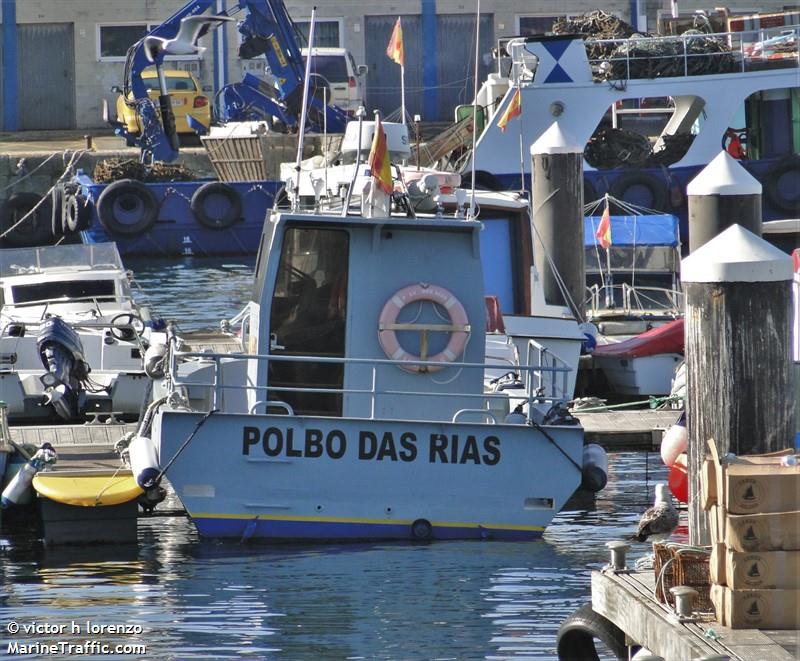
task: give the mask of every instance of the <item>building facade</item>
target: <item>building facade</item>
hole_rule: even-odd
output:
[[[105,98],[113,109],[112,86],[122,84],[126,51],[130,45],[186,4],[186,0],[0,0],[2,12],[0,27],[0,127],[6,131],[49,129],[95,128],[103,126],[102,103]],[[307,32],[312,5],[318,5],[316,45],[347,47],[357,63],[369,65],[365,88],[366,106],[389,113],[400,107],[400,70],[384,53],[397,16],[402,16],[405,53],[405,79],[407,112],[429,121],[451,121],[455,105],[470,102],[473,94],[476,3],[463,0],[374,0],[367,4],[350,0],[320,3],[315,0],[290,0],[285,5],[301,31]],[[479,77],[484,77],[492,67],[490,51],[500,37],[548,31],[556,17],[585,13],[599,7],[583,0],[485,0],[481,3]],[[226,83],[239,80],[243,72],[262,73],[264,59],[242,60],[238,56],[239,35],[233,23],[200,40],[206,49],[201,55],[170,58],[169,67],[191,70],[199,78],[208,97]],[[671,12],[671,0],[606,0],[602,8],[645,30],[654,30],[659,14]],[[769,0],[756,7],[746,1],[727,3],[732,11],[778,11],[790,6]],[[238,0],[206,0],[210,13],[234,9]],[[686,12],[694,11],[697,3],[684,3]]]

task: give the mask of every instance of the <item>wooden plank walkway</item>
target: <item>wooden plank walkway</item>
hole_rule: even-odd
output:
[[[599,444],[608,450],[653,450],[659,448],[662,430],[674,424],[683,411],[671,409],[638,409],[638,410],[587,412],[575,411],[572,415],[579,420],[584,429],[586,441]]]
[[[712,655],[728,655],[732,661],[792,661],[800,658],[800,632],[795,630],[781,631],[746,629],[733,630],[714,621],[714,613],[703,614],[695,621],[681,622],[668,606],[657,602],[653,597],[655,581],[653,572],[615,572],[605,570],[592,572],[592,609],[615,624],[633,640],[668,661],[684,661]]]

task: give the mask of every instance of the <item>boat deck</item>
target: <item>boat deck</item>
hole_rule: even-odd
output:
[[[655,582],[653,571],[616,573],[609,571],[593,571],[592,576],[592,609],[615,624],[631,638],[667,661],[704,658],[716,655],[728,656],[732,661],[751,661],[769,659],[773,661],[788,661],[800,658],[800,632],[793,630],[730,629],[716,622],[713,614],[701,615],[696,620],[681,622],[668,606],[658,603],[653,597]]]
[[[240,338],[236,336],[218,331],[192,331],[179,334],[182,341],[181,351],[190,352],[198,352],[209,351],[213,353],[235,353],[243,351],[242,343]]]
[[[657,450],[660,446],[662,431],[676,422],[683,411],[674,409],[645,409],[640,410],[585,412],[577,411],[572,413],[581,423],[584,428],[586,441],[598,444],[609,450]]]

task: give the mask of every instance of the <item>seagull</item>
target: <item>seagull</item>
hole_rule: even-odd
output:
[[[655,487],[655,504],[644,513],[640,520],[637,533],[631,538],[639,542],[644,542],[649,539],[651,542],[666,541],[678,525],[679,517],[678,512],[673,505],[671,493],[665,483],[658,483]]]
[[[225,22],[236,20],[232,17],[221,15],[197,15],[181,18],[179,31],[173,39],[167,39],[156,36],[148,36],[143,39],[143,46],[148,60],[154,63],[161,52],[168,55],[193,55],[202,53],[207,48],[198,46],[195,42],[211,28],[217,28]]]

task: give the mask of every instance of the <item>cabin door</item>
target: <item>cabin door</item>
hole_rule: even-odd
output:
[[[285,231],[270,313],[271,354],[280,357],[308,357],[343,358],[345,354],[345,337],[349,248],[349,237],[346,231],[320,228],[289,228]],[[278,360],[269,361],[269,386],[278,388],[285,387],[294,390],[270,390],[268,399],[282,401],[290,405],[295,413],[303,415],[342,416],[342,393],[314,392],[320,389],[341,390],[343,383],[344,367],[342,363],[331,362]]]

